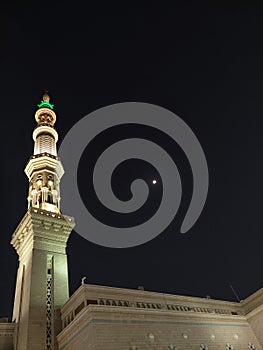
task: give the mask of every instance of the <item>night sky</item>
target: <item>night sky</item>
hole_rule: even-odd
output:
[[[127,3],[118,6],[113,3],[81,6],[76,0],[66,5],[63,0],[55,3],[26,1],[17,3],[1,3],[0,26],[1,156],[1,207],[0,264],[1,268],[0,291],[0,315],[11,317],[18,257],[9,243],[13,232],[26,212],[28,183],[23,169],[33,151],[32,131],[35,126],[34,113],[45,89],[49,90],[57,115],[56,127],[61,141],[75,123],[90,112],[110,104],[131,101],[147,102],[167,108],[181,117],[192,129],[203,147],[209,167],[210,183],[208,198],[200,218],[187,234],[183,235],[178,232],[190,199],[192,187],[191,170],[184,154],[176,143],[161,133],[150,128],[122,127],[109,129],[94,140],[84,153],[79,168],[79,187],[83,199],[95,216],[108,223],[123,226],[135,225],[142,222],[155,212],[160,202],[162,185],[157,172],[150,165],[140,161],[128,161],[116,168],[111,184],[117,196],[124,200],[130,198],[129,185],[134,178],[142,178],[150,184],[150,195],[145,207],[137,213],[127,215],[111,214],[96,201],[91,181],[92,166],[103,149],[116,141],[134,134],[154,141],[167,150],[177,165],[183,182],[183,198],[181,207],[175,219],[164,232],[152,241],[134,248],[116,249],[95,245],[73,232],[68,243],[68,256],[71,294],[77,289],[83,276],[87,276],[87,283],[133,288],[143,285],[147,290],[204,297],[208,294],[217,299],[236,300],[231,284],[241,300],[263,286],[262,221],[263,168],[262,164],[263,76],[263,8],[259,1],[195,2],[175,1],[172,8],[151,4],[137,6]],[[153,177],[159,180],[154,186],[149,183]]]

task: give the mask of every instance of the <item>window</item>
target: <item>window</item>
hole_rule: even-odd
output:
[[[75,310],[75,315],[77,315],[84,307],[84,302],[82,302]]]

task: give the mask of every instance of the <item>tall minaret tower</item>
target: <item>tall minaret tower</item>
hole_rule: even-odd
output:
[[[19,255],[19,265],[18,269],[13,314],[13,320],[17,325],[15,337],[15,350],[58,350],[56,336],[61,330],[60,308],[68,299],[68,271],[66,249],[67,241],[74,225],[73,218],[63,216],[60,212],[60,197],[59,184],[64,171],[61,163],[57,155],[56,143],[58,138],[57,132],[54,127],[56,116],[48,94],[46,91],[35,115],[37,125],[33,132],[34,152],[26,165],[25,172],[29,180],[28,209],[24,217],[12,237],[11,243]]]

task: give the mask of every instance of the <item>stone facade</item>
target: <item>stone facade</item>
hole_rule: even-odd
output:
[[[13,323],[8,323],[8,319],[0,319],[0,350],[14,350],[14,345],[13,347],[14,341],[14,336],[15,324]]]
[[[61,329],[60,308],[68,299],[68,274],[66,250],[66,244],[72,228],[68,220],[74,221],[70,218],[66,218],[60,214],[53,213],[35,208],[30,208],[21,222],[14,234],[11,242],[19,256],[19,266],[17,274],[17,279],[13,313],[13,322],[17,323],[15,342],[15,350],[52,350],[57,348],[56,336]]]
[[[58,350],[100,350],[104,349],[115,350],[125,349],[130,350],[207,350],[211,349],[218,350],[262,350],[263,340],[262,322],[263,318],[263,289],[261,289],[240,303],[202,298],[174,295],[137,290],[117,288],[84,284],[75,292],[61,308],[60,317],[62,325],[62,331],[57,335]],[[19,344],[15,341],[18,336],[17,329],[18,323],[7,323],[7,321],[0,323],[0,350],[19,350]],[[40,341],[37,349],[47,350],[46,344]]]
[[[198,298],[165,294],[136,290],[132,290],[90,285],[82,285],[61,309],[63,330],[58,336],[59,350],[77,350],[125,349],[130,350],[134,349],[143,350],[149,349],[168,350],[201,350],[206,349],[225,350],[229,345],[229,349],[246,350],[250,347],[255,349],[262,350],[261,345],[254,333],[247,314],[252,302],[248,299],[241,303],[222,301],[204,298]],[[263,295],[263,290],[259,293]]]
[[[263,349],[263,288],[250,296],[242,302],[242,305],[247,319],[250,326],[262,347]]]

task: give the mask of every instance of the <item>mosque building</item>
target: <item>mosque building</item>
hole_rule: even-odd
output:
[[[233,302],[144,291],[142,287],[137,290],[85,284],[84,278],[81,285],[70,297],[68,285],[67,241],[74,227],[74,219],[61,213],[60,206],[60,180],[64,172],[62,164],[58,156],[56,144],[58,139],[58,134],[55,128],[56,113],[46,92],[35,114],[37,125],[33,132],[34,150],[25,168],[29,183],[28,198],[28,209],[11,238],[11,244],[17,253],[19,261],[13,307],[12,323],[5,318],[0,318],[0,350],[161,350],[263,350],[263,288],[241,302]]]

